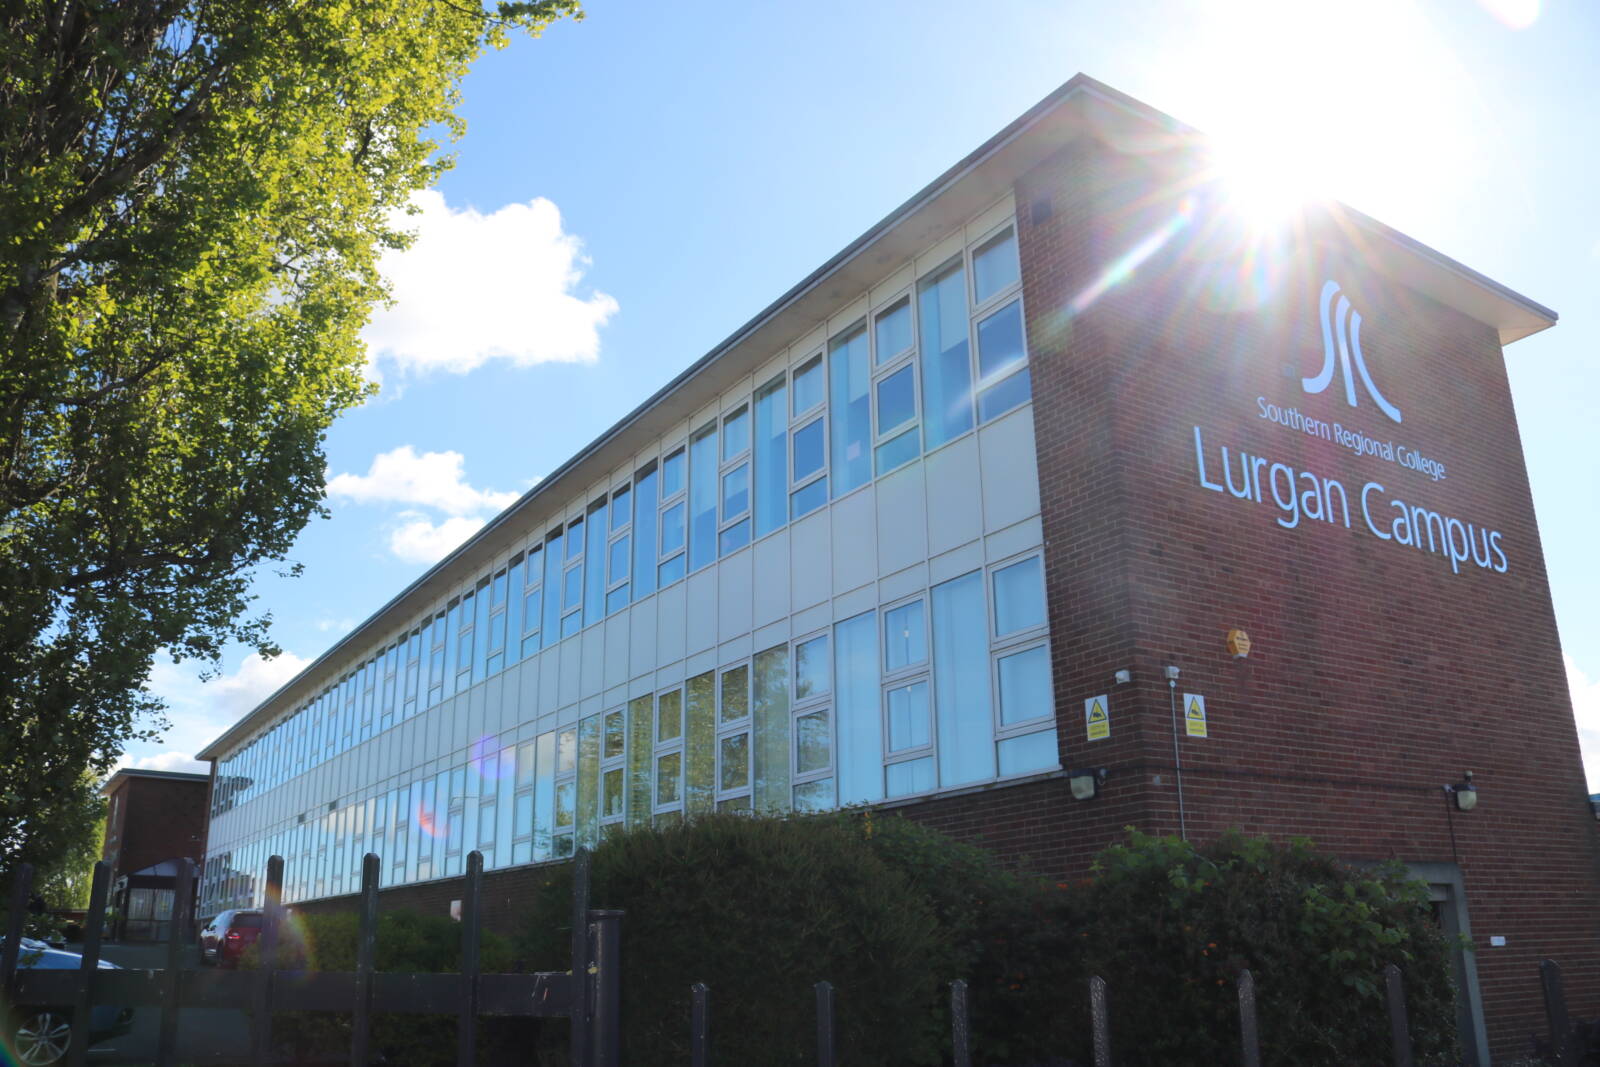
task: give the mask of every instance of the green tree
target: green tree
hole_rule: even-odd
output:
[[[64,793],[64,802],[44,820],[35,817],[34,826],[42,827],[50,848],[35,873],[35,891],[50,909],[85,909],[89,903],[94,864],[101,859],[106,825],[106,800],[99,795],[100,781],[86,772],[77,791]]]
[[[233,640],[272,654],[265,616],[250,613],[251,574],[283,562],[297,532],[322,510],[325,429],[367,393],[359,331],[384,289],[374,264],[382,250],[403,244],[404,205],[446,166],[431,131],[459,135],[458,84],[475,57],[519,29],[535,35],[557,18],[581,15],[577,0],[501,3],[491,11],[471,0],[15,0],[0,6],[0,599],[0,869],[46,854],[41,812],[67,807],[84,769],[104,773],[128,740],[154,736],[162,728],[161,703],[142,686],[157,651],[213,663]]]

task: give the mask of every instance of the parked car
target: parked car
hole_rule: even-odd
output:
[[[263,913],[258,910],[229,909],[221,912],[202,928],[200,936],[200,956],[203,963],[235,968],[245,950],[258,939],[261,930]]]
[[[71,1035],[71,1007],[25,1006],[10,1010],[5,1018],[7,1043],[13,1051],[18,1063],[32,1067],[42,1067],[63,1062],[67,1056]],[[63,969],[75,970],[81,967],[82,955],[51,948],[47,943],[24,937],[20,942],[18,968]],[[110,1005],[93,1005],[87,1042],[91,1045],[128,1033],[132,1029],[133,1008]],[[118,969],[118,965],[102,959],[97,963],[101,969]]]

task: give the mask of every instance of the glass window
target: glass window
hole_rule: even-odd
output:
[[[561,595],[562,535],[558,530],[547,539],[545,550],[545,570],[543,584],[548,593],[545,598],[542,630],[546,644],[553,644],[560,626]]]
[[[802,813],[827,811],[836,806],[834,778],[826,778],[794,786],[794,810]]]
[[[659,694],[657,701],[657,742],[672,741],[682,736],[682,691],[675,689]]]
[[[879,688],[877,620],[873,611],[836,624],[834,632],[835,670],[835,705],[838,718],[838,755],[839,799],[843,805],[883,800],[883,738]]]
[[[621,767],[604,771],[602,782],[602,797],[601,816],[606,819],[621,818],[624,813],[624,772]]]
[[[866,328],[861,326],[832,342],[830,346],[830,413],[832,425],[831,464],[833,479],[833,496],[837,498],[865,483],[871,476],[870,440],[871,434],[870,372]]]
[[[979,383],[981,392],[1010,386],[1001,397],[987,403],[980,398],[980,404],[988,413],[984,418],[989,418],[1026,401],[1028,394],[1024,388],[1017,400],[1017,383],[1000,381],[1025,366],[1026,358],[1020,302],[1014,301],[978,323]]]
[[[659,756],[656,762],[656,805],[676,804],[681,800],[682,754],[676,751]]]
[[[819,478],[791,494],[791,519],[798,519],[822,506],[827,500],[827,478]]]
[[[787,517],[786,499],[788,487],[787,440],[786,436],[787,418],[785,413],[786,387],[782,375],[757,392],[755,403],[754,479],[755,536],[759,538],[783,525]]]
[[[567,529],[566,560],[570,562],[581,555],[584,547],[583,530],[584,519],[580,517],[569,524]]]
[[[974,286],[975,303],[980,305],[1020,280],[1020,269],[1014,232],[1009,226],[1006,230],[987,241],[975,251],[973,258]]]
[[[998,664],[999,685],[1002,726],[1007,726],[1052,715],[1053,709],[1050,686],[1050,666],[1047,646],[1037,646],[1025,651],[1000,658]]]
[[[996,570],[993,575],[996,633],[999,637],[1043,626],[1047,620],[1042,582],[1042,557],[1034,556],[1017,563]]]
[[[658,573],[660,586],[665,586],[684,578],[686,571],[686,554],[680,553],[671,559],[661,564]]]
[[[733,526],[723,530],[719,537],[719,554],[726,555],[745,547],[750,542],[750,523],[748,519],[744,519]]]
[[[631,510],[630,488],[625,485],[615,490],[612,496],[610,528],[613,533],[630,523],[632,515]]]
[[[796,718],[796,774],[802,774],[826,770],[831,764],[831,752],[832,746],[830,714],[827,709],[801,715]]]
[[[934,760],[932,756],[890,764],[886,769],[886,792],[889,797],[900,797],[930,791],[935,787]]]
[[[722,475],[722,520],[726,522],[748,513],[750,502],[748,464],[741,464]]]
[[[685,454],[683,449],[679,448],[664,459],[662,465],[661,497],[668,500],[684,488],[685,466]]]
[[[880,314],[875,321],[876,364],[882,366],[908,350],[912,343],[912,323],[909,297],[905,297]]]
[[[749,716],[749,671],[747,666],[740,666],[724,672],[721,679],[721,705],[720,722],[725,723],[735,722]]]
[[[926,747],[930,742],[929,719],[927,701],[927,683],[919,681],[910,685],[889,690],[887,694],[887,705],[890,753]]]
[[[824,443],[824,420],[820,417],[794,431],[793,474],[793,481],[798,484],[823,469],[825,460]]]
[[[734,459],[749,448],[750,421],[748,407],[742,405],[723,419],[722,459],[726,461]]]
[[[583,567],[579,565],[570,568],[564,573],[562,606],[563,610],[569,610],[581,606],[583,586],[582,579]]]
[[[932,658],[938,744],[939,780],[946,788],[995,777],[995,760],[984,582],[982,572],[976,571],[933,587],[931,592]]]
[[[797,644],[795,648],[795,701],[802,701],[825,694],[830,690],[829,636],[824,634]]]
[[[607,527],[607,501],[603,498],[591,505],[588,514],[588,533],[585,554],[587,575],[585,583],[584,606],[584,619],[590,623],[598,621],[604,616],[604,599],[607,582],[605,566]]]
[[[575,783],[569,780],[557,784],[555,792],[555,825],[557,829],[570,828],[574,825],[575,817]]]
[[[979,398],[979,419],[986,422],[1031,401],[1031,380],[1029,370],[1023,369],[984,391]]]
[[[623,536],[612,542],[609,549],[609,555],[607,571],[608,575],[608,584],[613,585],[629,577],[630,555],[630,542],[628,536]]]
[[[920,453],[918,430],[913,427],[879,446],[876,452],[876,471],[880,476],[917,458]]]
[[[609,759],[623,757],[625,749],[625,723],[623,711],[619,709],[606,714],[603,721],[603,736],[602,759]]]
[[[916,419],[914,368],[908,365],[877,383],[877,395],[878,433],[880,437]]]
[[[567,774],[575,772],[577,756],[577,736],[575,728],[569,728],[556,733],[556,774]]]
[[[634,544],[633,593],[635,600],[654,592],[655,587],[655,563],[657,547],[657,502],[658,474],[653,465],[636,475],[635,486],[637,509],[633,539]]]
[[[719,752],[720,772],[720,787],[723,792],[748,788],[749,784],[749,732],[741,732],[721,738]]]
[[[797,416],[812,409],[823,401],[825,394],[825,380],[823,370],[822,358],[820,354],[808,361],[793,373],[793,403],[792,414]]]
[[[884,631],[885,671],[892,672],[926,662],[927,656],[923,601],[917,600],[884,611]]]
[[[919,285],[919,316],[924,420],[927,448],[935,448],[972,428],[971,371],[968,352],[968,320],[964,273],[961,263],[956,262],[943,272]]]
[[[662,511],[661,532],[661,556],[665,558],[683,549],[685,545],[685,520],[686,504],[681,501]]]
[[[716,557],[718,486],[716,428],[714,424],[703,429],[692,438],[690,446],[689,525],[689,570],[696,570],[714,561]]]
[[[1059,765],[1056,731],[1052,728],[1047,730],[999,741],[998,747],[1000,775],[1011,775],[1053,768]]]

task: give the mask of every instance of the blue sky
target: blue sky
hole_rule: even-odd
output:
[[[129,749],[136,764],[194,770],[189,757],[489,517],[908,196],[1079,70],[1224,140],[1243,170],[1341,199],[1561,313],[1560,326],[1509,347],[1507,359],[1592,786],[1600,789],[1600,570],[1591,563],[1600,517],[1600,422],[1590,408],[1599,389],[1600,202],[1595,193],[1600,5],[1529,0],[1226,0],[1090,2],[678,3],[590,0],[588,18],[482,58],[463,85],[467,135],[453,147],[458,164],[419,205],[417,248],[389,265],[398,304],[368,331],[382,394],[335,425],[327,443],[332,517],[307,528],[293,553],[305,575],[257,584],[285,655],[269,664],[235,649],[220,676],[202,684],[192,665],[157,664],[150,687],[172,704],[166,740]]]

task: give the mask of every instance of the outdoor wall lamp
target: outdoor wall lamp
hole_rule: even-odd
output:
[[[1069,771],[1068,778],[1073,799],[1082,801],[1094,799],[1098,794],[1108,774],[1107,769],[1103,767]]]
[[[1456,783],[1448,784],[1443,787],[1445,791],[1453,801],[1456,809],[1466,813],[1474,810],[1478,797],[1477,791],[1473,781],[1473,772],[1469,771],[1464,772],[1463,781]]]

